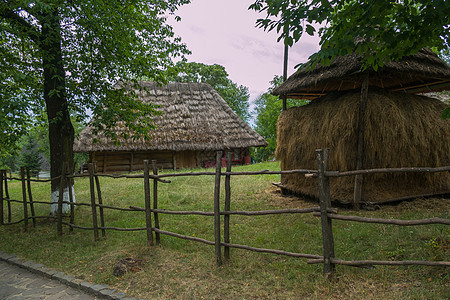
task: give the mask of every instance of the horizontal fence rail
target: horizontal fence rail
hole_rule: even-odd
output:
[[[360,267],[371,267],[376,265],[395,266],[419,265],[428,266],[434,266],[441,267],[439,266],[450,267],[450,262],[444,261],[422,261],[416,260],[394,261],[368,260],[350,261],[333,258],[330,259],[333,264],[337,264],[349,266]],[[324,262],[323,259],[313,259],[306,262],[309,264],[320,264]]]
[[[350,216],[335,214],[327,214],[327,217],[331,219],[350,221],[365,223],[373,223],[390,225],[407,226],[425,225],[434,224],[439,224],[450,225],[450,220],[441,218],[432,218],[416,220],[400,220],[394,219],[374,218],[370,218],[355,216]],[[317,213],[313,213],[314,216],[321,216]]]
[[[422,167],[360,170],[340,172],[328,170],[329,149],[316,151],[317,163],[317,170],[300,169],[281,171],[272,171],[268,170],[231,172],[231,152],[226,153],[227,163],[226,171],[221,171],[221,161],[222,153],[218,152],[216,158],[216,172],[183,172],[159,174],[154,160],[150,166],[149,161],[144,161],[144,174],[113,175],[96,173],[96,164],[89,164],[88,173],[74,175],[63,166],[63,175],[48,179],[31,179],[30,170],[21,169],[20,179],[6,174],[5,170],[0,171],[1,178],[0,193],[0,213],[2,225],[11,225],[25,223],[25,231],[28,225],[28,220],[32,220],[35,227],[35,219],[44,218],[57,220],[58,234],[62,234],[62,225],[68,226],[71,230],[76,229],[93,231],[95,241],[100,239],[100,230],[105,238],[107,230],[128,232],[137,231],[147,231],[148,246],[154,245],[153,234],[156,236],[156,244],[160,244],[160,235],[165,235],[214,246],[217,264],[222,264],[222,248],[224,248],[225,261],[230,259],[229,249],[233,248],[300,258],[306,258],[308,264],[324,264],[323,274],[330,274],[335,272],[335,265],[341,265],[368,268],[376,265],[397,266],[414,265],[450,267],[450,262],[444,261],[420,261],[416,260],[398,261],[368,260],[344,260],[336,258],[334,251],[334,244],[332,220],[403,226],[412,226],[437,224],[450,225],[450,219],[432,218],[417,220],[402,220],[342,215],[338,213],[337,209],[331,207],[329,178],[334,177],[350,176],[385,173],[402,173],[419,172],[430,173],[450,171],[450,166],[432,168]],[[251,246],[230,243],[230,216],[255,216],[293,214],[304,214],[308,212],[321,219],[323,255],[297,253],[274,249],[257,248]],[[300,209],[284,209],[253,211],[231,210],[230,205],[231,197],[230,180],[232,176],[281,175],[284,174],[303,174],[307,177],[318,180],[320,206]],[[158,183],[170,184],[171,181],[163,178],[189,176],[215,176],[214,191],[214,211],[176,211],[158,208]],[[145,207],[131,206],[125,208],[103,204],[99,177],[134,179],[144,179]],[[214,242],[201,238],[172,232],[160,229],[159,214],[174,215],[194,215],[214,217]],[[61,196],[58,202],[58,212],[56,216],[36,216],[34,210],[35,204],[54,205],[54,202],[36,201],[32,197],[31,182],[45,182],[60,181],[60,195],[63,195],[64,186],[69,185],[69,201],[63,201]],[[145,212],[146,227],[126,228],[106,226],[104,210],[111,210],[131,212]],[[88,177],[89,181],[90,203],[75,203],[72,198],[71,184],[66,184],[75,178]],[[77,206],[84,206],[91,207],[92,221],[92,226],[83,226],[75,224],[74,213]],[[8,181],[22,181],[22,200],[10,199],[8,187]],[[17,221],[11,222],[11,203],[21,203],[23,207],[24,218]],[[225,177],[225,197],[224,209],[220,209],[220,180]],[[70,215],[62,215],[62,205],[70,205]],[[6,212],[8,216],[8,220],[3,219]],[[4,202],[8,206],[6,211],[3,206]],[[70,218],[69,223],[62,220]],[[149,186],[152,179],[154,186]],[[153,203],[150,202],[153,194]],[[224,222],[222,226],[221,215]],[[223,241],[221,237],[223,232]]]
[[[243,215],[252,216],[261,215],[284,214],[293,214],[306,213],[319,212],[321,207],[312,207],[314,208],[296,209],[283,209],[275,210],[253,211],[219,211],[220,215]],[[166,214],[173,215],[195,215],[214,216],[214,212],[194,211],[172,211],[161,209],[150,209],[151,212]],[[144,208],[134,206],[130,206],[131,209],[138,211],[145,211]],[[337,209],[329,209],[328,212],[337,212]]]
[[[325,172],[325,176],[332,177],[341,177],[345,176],[364,175],[370,174],[389,173],[432,173],[450,171],[450,166],[443,167],[438,167],[432,168],[422,167],[400,168],[383,168],[375,169],[357,170],[341,172],[339,171],[329,171]]]

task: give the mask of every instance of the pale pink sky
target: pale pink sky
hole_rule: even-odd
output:
[[[277,35],[274,31],[269,33],[255,27],[257,19],[265,16],[248,10],[249,5],[254,2],[250,0],[193,0],[190,4],[181,7],[176,14],[182,18],[181,22],[171,22],[174,28],[175,34],[181,37],[193,54],[188,57],[188,61],[209,64],[219,64],[225,67],[231,80],[237,83],[248,87],[251,95],[250,100],[252,102],[258,96],[266,91],[274,75],[282,75],[283,65],[283,42],[277,43]],[[289,49],[289,65],[288,76],[294,72],[294,66],[307,61],[308,57],[319,49],[319,37],[309,37],[306,33],[295,46]]]

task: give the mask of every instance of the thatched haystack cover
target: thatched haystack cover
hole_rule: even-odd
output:
[[[450,121],[440,119],[441,113],[448,105],[436,99],[400,92],[393,92],[370,87],[367,104],[366,113],[364,168],[429,167],[450,166]],[[276,156],[281,162],[281,170],[300,169],[316,169],[315,148],[330,148],[330,159],[329,170],[347,171],[356,169],[358,113],[361,91],[357,89],[352,91],[331,93],[315,100],[306,106],[290,108],[280,115],[277,126],[278,138]],[[438,194],[450,192],[450,172],[430,174],[418,173],[364,175],[362,202],[378,202],[384,200],[417,195]],[[282,185],[293,192],[318,197],[316,180],[299,175],[285,175],[282,179]],[[332,199],[344,203],[351,203],[353,199],[354,185],[354,177],[330,178]]]
[[[370,70],[369,79],[369,86],[377,87],[395,91],[405,91],[413,93],[423,93],[450,89],[450,68],[433,52],[429,49],[423,49],[416,54],[405,57],[396,62],[389,62],[376,71]],[[357,55],[347,55],[338,57],[328,66],[317,66],[312,70],[305,67],[292,75],[281,85],[274,89],[272,93],[276,95],[286,95],[290,98],[313,99],[320,97],[329,92],[351,90],[360,87],[363,79],[361,62]]]
[[[138,92],[140,101],[152,103],[160,106],[159,110],[164,113],[160,116],[155,117],[154,123],[158,128],[150,132],[150,140],[124,140],[120,140],[120,146],[111,139],[101,134],[95,137],[100,143],[93,143],[94,136],[92,128],[88,126],[80,133],[79,137],[74,143],[74,152],[116,151],[138,151],[161,150],[175,151],[218,150],[237,148],[245,148],[253,146],[266,146],[267,142],[248,125],[235,114],[223,99],[208,83],[172,83],[162,86],[152,82],[140,82],[142,86],[146,87],[148,91]],[[128,129],[120,123],[115,129],[118,133]]]

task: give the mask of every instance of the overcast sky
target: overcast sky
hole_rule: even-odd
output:
[[[182,18],[181,22],[172,23],[176,35],[180,36],[192,52],[192,55],[188,56],[188,61],[209,64],[219,64],[225,67],[231,80],[237,83],[248,87],[251,95],[250,99],[251,103],[259,95],[266,91],[274,75],[282,75],[283,65],[283,43],[277,43],[277,35],[274,31],[269,33],[255,27],[257,19],[265,16],[248,10],[249,5],[254,2],[251,0],[192,0],[190,4],[181,7],[177,13]],[[297,44],[290,48],[289,55],[289,67],[288,76],[294,72],[294,66],[307,61],[308,57],[319,49],[318,38],[309,36],[305,34]]]

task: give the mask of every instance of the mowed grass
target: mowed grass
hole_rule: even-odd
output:
[[[132,232],[107,231],[106,238],[94,242],[93,232],[75,229],[71,234],[66,226],[62,237],[56,234],[56,223],[49,219],[39,219],[36,229],[30,226],[25,233],[22,224],[0,227],[0,250],[28,260],[32,260],[71,274],[83,280],[108,284],[133,296],[148,299],[256,299],[351,299],[449,299],[449,268],[439,267],[406,266],[398,267],[379,266],[370,270],[337,265],[336,275],[329,281],[322,276],[322,264],[310,265],[303,259],[231,249],[231,263],[216,267],[214,247],[163,235],[159,246],[147,247],[146,231]],[[433,225],[406,227],[338,221],[333,221],[336,258],[350,260],[370,259],[383,260],[449,260],[450,235],[448,225]],[[250,246],[321,255],[322,251],[320,219],[309,214],[294,215],[248,216],[231,216],[231,242]],[[232,210],[257,210],[312,207],[318,204],[301,198],[284,196],[270,183],[281,181],[278,175],[234,176],[231,181],[232,195]],[[190,210],[213,211],[214,176],[173,177],[170,184],[158,184],[159,208],[170,210]],[[339,208],[340,214],[401,219],[420,219],[432,217],[449,218],[449,199],[418,199],[395,206],[384,206],[375,211],[355,211]],[[126,208],[132,206],[144,207],[143,179],[122,179],[100,178],[103,204]],[[214,241],[213,217],[160,215],[160,229]],[[105,210],[105,225],[126,228],[145,227],[145,213]],[[119,260],[128,257],[145,260],[145,265],[139,272],[130,272],[119,279],[113,275],[113,268]],[[75,182],[76,202],[90,203],[89,178],[76,178]],[[91,207],[77,206],[75,224],[92,227]],[[32,183],[34,200],[48,201],[51,187],[46,183]],[[234,168],[232,170],[280,170],[277,161]],[[14,182],[9,184],[11,199],[21,199],[20,182]],[[13,221],[23,217],[21,204],[13,203]],[[49,205],[36,205],[37,215],[49,215]],[[224,191],[222,181],[221,201],[223,206]]]

